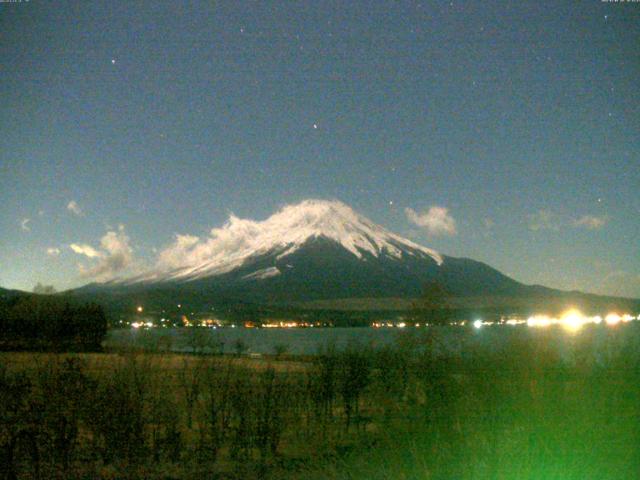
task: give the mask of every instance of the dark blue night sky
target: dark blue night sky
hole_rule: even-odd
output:
[[[56,2],[33,0],[0,4],[0,286],[30,290],[38,281],[62,289],[92,281],[79,270],[111,248],[127,247],[128,255],[120,273],[153,265],[159,252],[173,241],[175,233],[201,236],[225,222],[230,212],[242,218],[264,219],[282,206],[309,198],[339,199],[383,226],[446,254],[482,260],[523,282],[640,298],[640,3],[608,3],[599,1],[445,2],[177,2],[100,1]],[[439,213],[451,228],[436,228],[433,215]]]

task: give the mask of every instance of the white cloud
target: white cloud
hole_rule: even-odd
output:
[[[418,226],[425,228],[430,235],[455,235],[457,232],[456,221],[449,213],[447,208],[438,206],[432,206],[426,211],[419,213],[410,208],[405,208],[405,214],[410,222]]]
[[[602,228],[607,222],[607,217],[599,217],[591,215],[585,215],[573,221],[573,225],[576,227],[581,227],[593,230]]]
[[[173,243],[161,251],[158,257],[157,267],[161,270],[169,270],[187,265],[196,265],[206,261],[223,263],[228,262],[232,263],[248,251],[256,248],[260,242],[264,240],[264,229],[261,223],[239,218],[231,215],[228,221],[223,227],[211,229],[209,237],[201,238],[190,235],[175,235]]]
[[[24,231],[28,232],[30,231],[30,227],[28,225],[29,222],[31,221],[30,218],[23,218],[20,223],[21,229]]]
[[[163,270],[167,270],[194,263],[193,258],[199,256],[198,249],[193,248],[200,240],[198,236],[176,234],[174,242],[168,247],[160,252],[158,259],[158,267]]]
[[[533,231],[546,230],[558,230],[560,225],[559,219],[556,214],[547,210],[540,210],[534,214],[528,215],[529,229]]]
[[[75,200],[71,200],[67,205],[67,210],[78,216],[82,215],[82,210],[78,204]]]
[[[88,266],[81,264],[77,265],[83,277],[99,280],[107,280],[112,278],[118,273],[132,266],[134,262],[133,251],[130,245],[130,238],[126,235],[124,226],[121,224],[117,230],[108,231],[100,240],[100,249],[93,248],[92,246],[85,244],[71,244],[70,247],[75,253],[86,256],[98,262]]]
[[[582,217],[572,220],[566,216],[561,216],[549,210],[542,209],[537,212],[528,216],[529,229],[533,231],[550,230],[556,231],[566,227],[571,226],[578,228],[585,228],[591,230],[599,229],[603,227],[609,219],[605,216],[601,217],[590,215],[583,215]]]
[[[100,258],[104,255],[89,245],[85,244],[77,244],[73,243],[68,246],[75,252],[75,253],[86,256],[90,258]]]
[[[263,222],[244,219],[231,215],[228,221],[220,228],[212,228],[208,236],[204,238],[188,235],[175,235],[173,243],[161,251],[158,257],[157,268],[165,271],[180,267],[197,265],[206,262],[210,264],[226,265],[229,269],[245,260],[247,253],[262,248],[266,245],[272,245],[276,243],[272,231],[265,227],[270,221],[278,233],[275,235],[281,235],[285,233],[276,229],[282,228],[282,212]]]
[[[59,248],[55,247],[50,247],[46,249],[47,254],[50,256],[59,256],[61,252]]]

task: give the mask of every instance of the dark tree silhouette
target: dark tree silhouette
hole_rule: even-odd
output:
[[[450,295],[444,286],[440,283],[436,281],[424,283],[421,296],[413,302],[413,315],[417,320],[427,322],[433,325],[443,325],[448,324],[450,320],[449,315],[451,307],[449,301]]]
[[[107,321],[103,308],[95,304],[75,304],[58,297],[50,296],[27,295],[7,300],[0,301],[0,350],[99,350],[107,328]]]

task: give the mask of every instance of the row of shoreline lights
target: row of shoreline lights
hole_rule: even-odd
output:
[[[514,319],[510,319],[503,323],[510,325],[528,324],[526,326],[537,328],[542,328],[554,325],[560,325],[568,330],[573,331],[579,330],[584,324],[600,324],[604,321],[608,325],[616,325],[621,322],[626,323],[637,319],[640,320],[640,314],[637,318],[631,315],[627,314],[620,315],[616,313],[610,313],[603,318],[600,316],[585,316],[578,310],[572,309],[567,311],[559,318],[552,317],[545,315],[537,315],[529,317],[527,320]],[[479,319],[473,322],[473,326],[478,329],[486,325],[493,325],[498,322],[486,322]]]

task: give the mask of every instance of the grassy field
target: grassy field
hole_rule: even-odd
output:
[[[492,349],[469,342],[462,355],[434,355],[436,336],[425,335],[416,342],[373,349],[355,344],[340,352],[328,348],[312,357],[273,357],[256,359],[228,356],[190,356],[148,353],[68,354],[0,353],[0,478],[118,478],[453,479],[635,479],[640,471],[640,358],[638,326],[629,323],[607,332],[604,345],[595,325],[569,337],[570,353],[561,357],[552,346],[556,337],[567,333],[556,329],[520,334]]]

